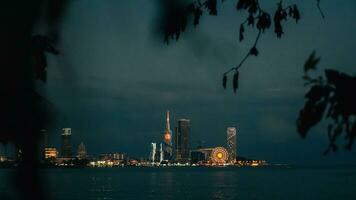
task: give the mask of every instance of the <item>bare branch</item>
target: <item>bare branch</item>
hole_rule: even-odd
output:
[[[325,18],[325,16],[323,12],[320,7],[320,0],[317,0],[317,7],[323,19]]]

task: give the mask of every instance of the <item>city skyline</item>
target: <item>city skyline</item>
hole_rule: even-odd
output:
[[[304,141],[298,134],[296,128],[296,120],[300,109],[304,103],[303,64],[313,50],[321,57],[320,66],[331,67],[349,73],[355,73],[353,57],[348,56],[356,44],[354,40],[348,41],[354,34],[355,2],[350,0],[341,2],[325,1],[322,6],[324,10],[328,11],[327,20],[322,20],[313,2],[304,2],[299,4],[303,19],[297,23],[287,23],[285,38],[278,40],[273,32],[267,33],[259,43],[260,56],[249,59],[240,71],[241,77],[238,93],[234,95],[230,84],[225,91],[221,85],[222,72],[237,64],[249,49],[254,33],[248,34],[243,42],[238,42],[238,26],[245,16],[236,11],[234,1],[226,1],[219,9],[219,15],[215,17],[205,16],[195,30],[191,25],[178,42],[171,42],[169,46],[164,45],[162,37],[154,35],[156,7],[155,1],[140,1],[122,4],[118,2],[79,1],[70,5],[63,20],[59,50],[66,53],[59,56],[49,56],[48,83],[40,90],[52,104],[57,117],[47,130],[53,134],[63,127],[72,127],[78,136],[73,142],[86,141],[87,148],[96,152],[113,151],[119,146],[124,150],[138,156],[147,150],[147,140],[159,141],[162,137],[161,133],[150,139],[158,131],[162,131],[162,114],[168,109],[178,118],[187,118],[194,119],[191,142],[193,147],[199,144],[199,138],[205,138],[205,146],[215,146],[225,143],[225,138],[215,133],[225,134],[225,129],[232,124],[239,124],[240,138],[243,142],[239,148],[241,154],[253,157],[258,156],[276,162],[285,162],[299,164],[354,163],[355,152],[338,152],[336,156],[322,156],[323,151],[329,146],[325,127],[314,127],[309,137]],[[266,9],[273,11],[275,4],[266,4]],[[331,42],[336,34],[342,39],[337,42]],[[197,129],[212,124],[207,129]],[[125,29],[119,24],[126,24]],[[246,28],[246,33],[252,30]],[[346,29],[351,31],[337,31]]]
[[[242,69],[239,90],[235,96],[231,91],[231,85],[224,91],[221,85],[222,73],[243,57],[250,47],[249,36],[242,44],[236,41],[237,37],[232,28],[243,18],[239,14],[235,20],[236,13],[231,2],[225,2],[218,17],[205,17],[196,30],[188,29],[180,41],[167,46],[152,38],[152,23],[155,6],[154,2],[140,1],[143,6],[137,8],[135,3],[120,4],[111,2],[79,1],[70,5],[61,30],[61,41],[58,47],[60,51],[65,53],[58,56],[48,56],[48,83],[44,86],[40,85],[38,89],[50,103],[55,117],[48,128],[50,140],[55,145],[60,145],[60,139],[54,136],[64,127],[72,127],[76,134],[73,143],[85,141],[88,149],[97,152],[114,151],[118,146],[134,155],[138,156],[145,152],[146,142],[158,131],[162,131],[161,117],[168,107],[179,119],[184,117],[194,119],[191,142],[193,147],[200,143],[199,139],[204,137],[206,146],[215,146],[226,143],[224,138],[215,136],[231,124],[239,124],[240,139],[244,141],[239,148],[241,154],[253,157],[259,155],[269,161],[319,165],[325,163],[355,164],[355,149],[351,152],[340,151],[335,155],[323,156],[322,154],[329,144],[325,127],[316,126],[305,141],[301,138],[296,129],[296,120],[300,109],[304,103],[303,64],[313,50],[321,57],[320,66],[334,68],[347,73],[355,73],[353,57],[348,56],[356,44],[354,40],[348,41],[354,34],[355,2],[350,0],[339,2],[325,1],[322,7],[328,11],[328,20],[322,20],[315,10],[315,4],[311,2],[300,3],[304,19],[289,28],[284,39],[278,41],[274,34],[265,34],[259,45],[260,55],[253,59],[249,59]],[[335,35],[340,35],[341,40],[337,42],[330,42]],[[122,23],[130,25],[124,29],[118,25]],[[158,135],[152,140],[159,141],[162,136]],[[203,130],[196,127],[202,127],[215,124]],[[107,12],[106,8],[112,8],[111,12]],[[86,34],[89,29],[92,34]],[[336,30],[347,30],[342,32]]]
[[[190,146],[190,140],[191,134],[190,130],[191,126],[191,119],[181,118],[176,120],[174,132],[171,132],[170,113],[167,109],[165,119],[165,130],[161,141],[150,143],[149,157],[131,157],[130,153],[121,151],[100,153],[98,157],[98,152],[88,153],[83,140],[78,146],[75,152],[72,141],[72,128],[68,127],[61,129],[62,133],[60,134],[61,144],[59,148],[48,142],[48,134],[46,130],[42,128],[38,157],[41,161],[42,167],[113,167],[136,166],[203,166],[264,166],[271,165],[264,160],[255,160],[240,156],[240,158],[237,157],[236,131],[236,127],[227,127],[226,146],[212,146],[208,147],[201,144],[195,148]],[[18,156],[14,157],[6,155],[0,159],[5,159],[8,166],[14,166],[22,160],[21,151],[23,150],[20,148],[14,153]],[[175,152],[172,151],[174,146]],[[173,136],[176,139],[172,140]]]
[[[74,129],[74,138],[72,135],[72,128],[61,128],[62,132],[60,132],[61,138],[59,144],[54,144],[57,142],[51,143],[46,142],[48,147],[53,147],[57,146],[57,149],[63,151],[65,145],[68,150],[71,154],[75,153],[77,149],[73,148],[86,141],[79,140],[76,138],[75,133],[76,132]],[[191,119],[181,118],[177,117],[173,124],[175,128],[175,131],[171,131],[170,126],[170,122],[169,118],[173,115],[168,114],[170,110],[166,110],[166,116],[165,121],[165,129],[164,134],[161,140],[156,140],[157,148],[160,143],[164,144],[165,135],[167,130],[170,130],[170,135],[172,144],[172,153],[176,154],[177,149],[176,148],[176,144],[177,140],[176,139],[178,128],[180,123],[183,123],[189,130],[184,130],[189,132],[188,134],[191,135],[190,129],[190,125]],[[202,142],[206,143],[206,139],[202,138],[199,140],[197,140],[195,145],[192,145],[189,140],[190,139],[185,138],[187,143],[185,148],[189,149],[191,148],[195,149],[200,146]],[[225,146],[225,143],[218,143],[210,142],[206,144],[209,146]],[[104,150],[101,152],[89,152],[93,155],[99,155],[105,152],[116,151],[114,150]],[[54,142],[56,135],[51,134],[47,131],[46,137],[51,136],[49,139]],[[138,155],[134,155],[134,157],[143,157],[147,155],[146,151],[144,151]],[[131,152],[123,150],[119,147],[115,149],[118,151],[130,153]],[[154,138],[157,138],[157,136],[160,131],[157,131],[157,133],[151,136]],[[224,131],[221,131],[221,137],[224,138]],[[77,142],[72,143],[73,138],[76,141],[80,141],[79,143]],[[63,156],[63,152],[58,155]],[[68,143],[71,143],[70,147],[69,148]],[[64,153],[65,155],[69,155],[68,153]],[[72,138],[68,138],[69,135]],[[256,154],[255,157],[259,157]],[[184,123],[189,123],[185,125]],[[187,153],[184,154],[187,156]],[[149,155],[146,156],[149,157]]]
[[[151,142],[151,147],[149,155],[147,159],[152,162],[172,161],[177,162],[187,163],[191,161],[191,151],[195,151],[206,147],[199,145],[191,149],[190,139],[191,135],[190,131],[191,121],[190,119],[181,118],[176,120],[174,132],[171,131],[170,126],[170,113],[168,109],[166,112],[165,129],[162,141],[160,142]],[[40,157],[44,157],[45,159],[56,158],[74,158],[85,159],[90,156],[106,155],[101,152],[93,152],[90,154],[87,153],[86,148],[83,141],[80,142],[76,151],[71,141],[72,133],[72,128],[66,128],[62,128],[61,139],[61,145],[57,148],[52,144],[48,143],[48,133],[44,128],[42,131],[42,141],[40,145],[42,154]],[[225,160],[233,163],[236,159],[236,127],[227,127],[227,144],[225,147],[228,151],[228,159]],[[167,159],[165,143],[169,143],[169,150],[171,154]],[[176,140],[171,140],[173,136]],[[173,153],[173,146],[175,151]]]
[[[207,200],[250,200],[355,199],[356,175],[356,94],[356,62],[352,54],[356,47],[356,0],[275,0],[152,0],[105,0],[43,0],[31,1],[5,0],[2,4],[2,20],[0,64],[3,76],[1,80],[0,178],[0,199],[25,200],[93,200],[139,199],[158,200],[202,199]]]

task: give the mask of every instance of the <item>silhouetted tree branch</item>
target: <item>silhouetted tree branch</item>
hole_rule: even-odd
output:
[[[184,32],[188,23],[189,19],[193,18],[193,24],[195,28],[198,25],[204,11],[207,11],[209,15],[217,15],[217,0],[206,0],[202,2],[198,0],[188,3],[180,1],[166,1],[162,0],[162,4],[165,12],[164,19],[166,19],[163,24],[165,34],[164,39],[165,43],[169,44],[170,39],[174,39],[178,40],[182,32]],[[244,35],[246,25],[257,29],[258,33],[254,43],[249,51],[236,67],[230,69],[223,73],[223,87],[226,88],[227,77],[229,73],[234,71],[233,86],[234,93],[237,90],[235,81],[237,72],[238,70],[251,55],[257,56],[259,52],[257,48],[257,44],[262,33],[269,29],[272,23],[271,14],[265,10],[261,8],[259,0],[238,0],[236,6],[237,11],[245,11],[248,13],[248,17],[240,24],[239,37],[239,41],[242,42],[245,37]],[[296,4],[285,6],[281,0],[278,4],[273,16],[274,31],[279,39],[284,34],[282,22],[293,18],[297,23],[300,19],[300,13]],[[318,7],[319,5],[319,0],[318,1]]]
[[[308,72],[317,69],[316,67],[320,59],[315,57],[315,51],[309,57],[304,66],[304,74],[303,78],[305,81],[305,86],[310,88],[309,89],[305,96],[306,100],[305,106],[301,110],[297,122],[297,129],[301,136],[305,139],[309,130],[323,120],[330,121],[327,130],[330,143],[328,149],[323,153],[327,154],[331,151],[338,151],[338,146],[336,143],[337,139],[343,134],[346,141],[344,148],[351,151],[356,135],[356,95],[354,95],[354,88],[356,88],[356,77],[330,69],[326,69],[324,72],[324,76],[319,76],[315,78],[309,76]]]
[[[325,19],[325,16],[321,8],[320,7],[320,0],[317,0],[317,7],[323,19],[324,17]]]

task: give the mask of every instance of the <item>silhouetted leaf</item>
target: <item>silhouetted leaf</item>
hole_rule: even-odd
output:
[[[281,37],[283,33],[283,29],[281,23],[281,21],[286,19],[287,17],[287,13],[283,10],[281,1],[278,5],[278,7],[274,15],[274,20],[275,32],[278,38],[280,38]]]
[[[293,12],[294,12],[292,7],[289,7],[288,11],[290,11],[288,13],[291,18],[293,16]]]
[[[271,23],[271,19],[269,14],[265,12],[262,13],[264,14],[262,14],[258,17],[257,26],[256,26],[258,29],[263,31],[263,32],[270,27]]]
[[[244,27],[242,23],[240,26],[239,35],[239,39],[240,43],[244,38],[244,34],[243,36],[244,31]]]
[[[200,18],[202,15],[202,10],[200,8],[196,8],[194,11],[194,21],[193,22],[195,28],[199,23]]]
[[[227,80],[227,76],[228,75],[224,74],[223,79],[223,88],[226,89]]]
[[[250,49],[250,54],[256,56],[258,55],[258,51],[256,47],[255,46]]]
[[[250,15],[247,20],[248,21],[248,25],[250,25],[254,26],[254,16],[252,15]]]
[[[296,20],[296,24],[298,22],[300,18],[300,14],[298,9],[296,5],[294,5],[293,8],[293,16],[292,17]]]
[[[337,84],[338,81],[339,83],[340,77],[340,73],[338,71],[330,69],[326,69],[325,71],[325,75],[329,84],[333,84],[333,85]]]
[[[233,89],[236,94],[237,88],[238,90],[238,85],[239,73],[240,72],[236,71],[233,77]]]
[[[315,51],[313,51],[311,55],[308,58],[304,65],[304,72],[306,73],[310,70],[315,70],[317,65],[319,62],[320,61],[320,57],[318,58],[315,57]]]
[[[238,10],[243,9],[247,9],[249,6],[250,8],[250,6],[252,2],[251,0],[239,0],[236,7],[237,9]]]
[[[251,1],[249,8],[248,7],[248,12],[251,14],[255,14],[257,12],[258,8],[258,4],[257,0],[251,0],[250,3]]]
[[[319,123],[323,116],[326,106],[327,105],[325,101],[317,102],[318,103],[308,100],[310,101],[307,101],[304,107],[300,112],[299,117],[297,121],[297,127],[298,131],[303,138],[305,138],[307,133],[309,129],[318,123]]]
[[[207,9],[209,10],[209,14],[212,15],[217,15],[217,0],[207,0],[204,4]]]
[[[330,92],[331,91],[327,88],[323,86],[316,84],[317,85],[313,85],[309,91],[309,92],[306,93],[305,97],[310,100],[310,101],[315,102],[323,98],[328,96]]]

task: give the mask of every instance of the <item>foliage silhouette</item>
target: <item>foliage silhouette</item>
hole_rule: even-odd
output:
[[[218,5],[217,0],[208,0],[202,1],[198,0],[192,1],[179,1],[175,0],[169,1],[162,0],[164,15],[163,27],[164,35],[164,41],[167,45],[171,39],[178,40],[182,32],[184,32],[190,19],[193,19],[193,24],[195,28],[198,25],[204,11],[207,11],[209,15],[218,15],[217,7]],[[261,33],[263,33],[271,27],[272,22],[271,13],[261,8],[259,0],[237,0],[236,7],[237,11],[244,11],[248,13],[248,16],[240,25],[238,38],[241,43],[245,37],[245,27],[248,26],[257,30],[257,35],[254,43],[246,55],[237,66],[230,69],[223,73],[223,87],[226,88],[227,75],[232,72],[237,73],[239,69],[250,55],[257,56],[259,53],[257,46]],[[288,21],[288,19],[294,19],[296,23],[300,20],[301,16],[298,8],[296,4],[288,5],[283,4],[282,0],[278,3],[274,12],[273,19],[274,31],[278,39],[281,38],[284,33],[283,25],[284,21]],[[321,10],[320,5],[320,0],[316,0],[318,9],[324,19],[324,15]],[[235,82],[233,77],[233,89],[236,94]],[[224,3],[224,0],[220,1]]]
[[[18,191],[19,197],[23,199],[36,199],[41,200],[46,198],[38,171],[38,151],[40,130],[46,127],[50,119],[47,106],[43,97],[36,92],[35,84],[35,80],[46,81],[47,62],[45,52],[58,54],[58,52],[53,46],[47,36],[33,35],[33,28],[40,17],[46,17],[48,24],[48,35],[53,36],[56,41],[56,23],[60,17],[65,5],[65,0],[35,0],[31,1],[10,0],[6,1],[2,1],[0,6],[2,30],[0,32],[0,62],[2,78],[0,80],[0,109],[2,112],[1,119],[0,142],[5,145],[12,142],[22,152],[20,161],[11,182]]]
[[[303,78],[305,81],[305,86],[309,87],[309,91],[305,94],[306,101],[304,106],[301,110],[297,122],[297,129],[300,135],[304,138],[306,137],[309,130],[323,120],[329,121],[329,124],[327,128],[327,132],[330,142],[329,147],[325,150],[324,154],[338,150],[338,146],[336,143],[337,139],[343,134],[346,141],[344,148],[351,151],[356,135],[356,97],[353,93],[356,86],[356,77],[330,69],[326,69],[324,72],[324,76],[319,76],[315,78],[312,77],[307,73],[312,70],[316,70],[320,59],[315,57],[315,52],[313,52],[306,61],[304,67],[304,74]]]
[[[341,135],[343,130],[345,133],[345,139],[348,141],[344,148],[351,150],[356,133],[355,105],[356,99],[349,96],[348,86],[355,86],[355,77],[332,70],[325,70],[325,81],[323,77],[313,78],[309,77],[307,72],[310,70],[315,70],[320,58],[315,58],[315,52],[313,52],[307,60],[304,67],[306,85],[312,85],[309,92],[305,96],[307,101],[304,107],[301,111],[297,123],[298,131],[303,138],[305,138],[310,128],[314,126],[324,118],[324,113],[327,109],[326,119],[330,118],[334,121],[328,127],[328,134],[330,141],[329,148],[324,152],[327,153],[331,150],[335,151],[338,149],[335,143],[336,139]],[[237,0],[236,10],[240,11],[247,11],[248,17],[240,24],[238,41],[242,42],[245,37],[245,26],[257,29],[257,35],[255,41],[250,49],[237,66],[230,69],[223,74],[222,83],[224,90],[227,86],[228,74],[233,72],[232,85],[235,94],[238,88],[239,69],[250,55],[258,56],[259,52],[257,45],[262,33],[263,33],[271,27],[272,21],[270,13],[261,8],[258,0]],[[178,40],[182,32],[184,32],[188,23],[189,16],[193,15],[193,24],[195,28],[198,25],[203,13],[203,8],[207,9],[210,15],[217,15],[217,5],[216,1],[206,1],[203,3],[199,0],[186,6],[182,3],[177,7],[170,7],[170,10],[178,9],[174,13],[180,13],[180,15],[173,15],[167,18],[164,41],[168,44],[170,39],[174,38]],[[279,39],[284,34],[283,23],[289,19],[294,19],[297,24],[301,17],[300,12],[296,4],[285,6],[281,0],[278,4],[273,16],[273,20],[274,32]],[[316,0],[318,10],[323,18],[326,18],[320,7],[320,0]],[[202,5],[210,5],[204,7]]]

